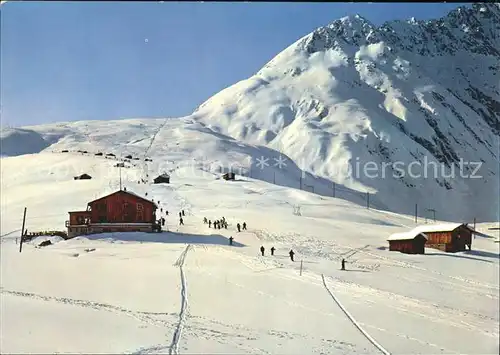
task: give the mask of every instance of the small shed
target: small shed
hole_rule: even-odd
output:
[[[85,173],[84,174],[77,176],[74,177],[74,180],[80,180],[91,179],[93,178],[89,175]]]
[[[425,234],[417,231],[408,231],[410,232],[399,233],[395,233],[389,236],[387,240],[389,243],[389,251],[399,251],[403,253],[410,254],[425,254],[425,244],[428,238]]]
[[[160,175],[154,179],[154,184],[165,183],[169,183],[170,181],[170,176],[166,173]]]
[[[107,153],[106,156],[112,157],[116,157],[116,155],[112,153]]]
[[[125,158],[128,159],[132,159],[133,158],[132,155],[128,154],[130,155],[126,155]]]
[[[99,153],[95,153],[95,156],[103,156],[103,153],[101,152],[97,152]]]
[[[464,251],[468,248],[471,251],[472,238],[472,234],[476,232],[466,224],[462,223],[444,223],[440,224],[431,224],[419,226],[413,229],[414,232],[420,232],[425,234],[428,238],[427,247],[437,249],[446,252],[455,252]]]
[[[234,182],[235,178],[235,173],[231,172],[229,172],[224,174],[223,173],[222,178],[225,180],[233,180]]]

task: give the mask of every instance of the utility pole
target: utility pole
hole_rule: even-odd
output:
[[[23,238],[25,226],[25,221],[27,209],[27,207],[24,208],[23,220],[22,224],[21,235],[19,251],[21,254],[22,250]]]
[[[333,196],[334,198],[336,194],[335,193],[335,182],[331,183],[334,185],[332,185],[333,189]]]
[[[275,171],[273,171],[273,184],[277,183],[276,182],[275,177]]]
[[[473,225],[474,231],[474,240],[476,237],[476,218],[474,217]]]
[[[435,223],[436,221],[436,210],[434,209],[427,209],[427,211],[433,212],[433,219]]]
[[[302,276],[303,262],[303,260],[301,260],[300,269],[300,276]]]
[[[302,191],[302,175],[301,173],[300,180],[300,188]]]
[[[417,222],[418,204],[415,204],[415,222],[416,224],[419,222]]]
[[[367,192],[367,209],[369,209],[369,196],[370,196],[369,192]]]
[[[121,166],[120,164],[119,171],[119,188],[121,192],[122,189],[122,185],[121,170]]]

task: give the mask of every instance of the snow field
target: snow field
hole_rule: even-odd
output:
[[[159,234],[117,233],[80,237],[42,248],[34,248],[43,238],[26,243],[20,255],[16,243],[24,206],[28,207],[27,230],[63,229],[68,210],[83,209],[94,196],[112,192],[106,167],[110,162],[105,159],[71,154],[42,153],[34,155],[2,159],[1,291],[3,322],[0,345],[5,352],[64,352],[187,353],[334,353],[351,354],[380,352],[355,326],[331,297],[323,282],[364,330],[390,353],[498,353],[499,254],[493,233],[480,224],[480,229],[493,238],[476,237],[471,252],[448,254],[427,248],[426,255],[407,255],[387,251],[387,236],[413,225],[411,217],[371,210],[344,200],[323,197],[251,179],[229,182],[185,170],[168,185],[137,185],[136,177],[141,174],[141,167],[122,169],[122,179],[129,190],[152,198],[171,213],[166,218],[169,232]],[[94,180],[76,181],[57,173],[42,176],[19,174],[21,168],[31,171],[60,164],[64,161],[87,171],[94,166]],[[224,215],[229,223],[228,229],[214,230],[203,224],[203,218],[216,219]],[[178,226],[178,211],[185,209],[185,226]],[[235,225],[246,221],[249,230],[237,233]],[[302,216],[293,216],[293,205],[302,205]],[[341,258],[346,258],[348,271],[339,271]],[[291,248],[297,253],[293,264],[287,255]],[[266,247],[266,257],[260,257],[259,245]],[[235,236],[235,247],[228,246],[229,236]],[[277,248],[275,257],[268,255],[271,245]]]

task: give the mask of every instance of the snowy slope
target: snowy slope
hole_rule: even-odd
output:
[[[171,213],[166,218],[169,232],[159,234],[115,233],[75,238],[43,248],[35,248],[43,237],[25,244],[20,254],[17,243],[23,208],[28,207],[26,227],[29,231],[63,229],[68,211],[82,209],[90,199],[111,192],[119,176],[114,160],[86,154],[42,152],[38,154],[2,158],[0,305],[2,320],[0,347],[4,353],[189,353],[324,354],[395,353],[446,353],[491,354],[499,352],[499,243],[494,243],[499,233],[487,230],[492,224],[478,226],[487,236],[474,238],[472,251],[453,254],[427,249],[426,254],[413,256],[387,251],[387,236],[415,227],[413,217],[367,209],[343,199],[326,197],[249,178],[227,183],[213,175],[189,166],[176,169],[169,185],[137,184],[137,178],[145,176],[142,165],[121,169],[123,184],[133,192],[151,197]],[[202,223],[203,217],[216,219],[225,216],[229,223],[228,231],[210,229]],[[177,148],[175,140],[164,150],[165,157],[194,154]],[[333,295],[364,332],[383,350],[378,349],[353,323],[335,301]],[[186,211],[185,226],[178,226],[176,214],[181,208]],[[94,179],[77,181],[71,178],[80,172],[89,172]],[[249,231],[235,232],[235,223],[247,221]],[[347,258],[347,272],[338,271],[341,258]],[[97,140],[94,147],[119,152]],[[291,247],[296,253],[296,261],[291,263],[287,254]],[[137,142],[137,152],[143,152],[148,142]],[[141,129],[152,130],[163,123],[159,121]],[[235,236],[235,246],[228,247],[228,236]],[[260,245],[266,246],[266,257],[259,256]],[[275,257],[268,255],[272,245],[278,248]],[[292,214],[296,205],[301,207],[301,216]],[[210,149],[210,142],[205,142],[204,149]]]
[[[500,17],[498,4],[473,4],[472,9],[458,8],[442,19],[424,22],[412,20],[387,23],[378,28],[360,16],[345,17],[302,38],[279,54],[255,75],[220,92],[201,105],[191,116],[175,119],[140,119],[117,122],[74,122],[3,130],[1,137],[2,155],[14,155],[67,148],[94,151],[108,147],[120,152],[133,152],[154,156],[157,165],[170,163],[169,170],[181,164],[204,164],[205,170],[222,171],[234,170],[268,182],[314,192],[326,196],[337,196],[365,206],[368,198],[371,206],[400,213],[413,214],[417,204],[419,216],[432,216],[430,209],[435,209],[439,219],[496,221],[500,208],[499,201],[500,97],[498,86]],[[277,165],[281,154],[285,165]]]

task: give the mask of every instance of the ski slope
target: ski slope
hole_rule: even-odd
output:
[[[123,185],[129,190],[152,198],[171,213],[166,216],[168,231],[160,234],[116,233],[86,236],[64,241],[53,237],[54,244],[43,248],[36,247],[46,236],[25,244],[21,254],[16,243],[21,226],[23,209],[27,207],[27,231],[63,230],[68,211],[85,208],[88,201],[116,190],[120,169],[113,167],[117,161],[89,154],[44,152],[36,154],[2,158],[0,311],[2,315],[0,347],[4,353],[123,353],[146,354],[162,353],[343,354],[375,353],[408,354],[491,354],[499,352],[499,254],[498,231],[488,230],[496,224],[481,224],[478,229],[486,235],[473,240],[472,251],[451,254],[427,248],[425,255],[408,255],[388,251],[386,237],[415,225],[411,216],[372,210],[344,199],[327,197],[246,177],[226,183],[216,171],[202,171],[203,166],[177,166],[180,158],[192,154],[174,143],[161,151],[161,157],[175,166],[169,185],[138,184],[137,180],[145,176],[143,162],[133,161],[121,170]],[[224,216],[229,222],[228,229],[215,230],[202,223],[204,217],[214,220]],[[143,141],[143,151],[157,152],[159,142]],[[93,176],[92,180],[74,181],[73,176],[85,172]],[[101,141],[87,148],[112,150]],[[247,222],[248,230],[237,233],[235,224]],[[184,226],[179,226],[177,213],[185,209]],[[152,174],[160,156],[159,152],[147,170]],[[339,271],[341,258],[347,259],[347,271]],[[295,262],[291,262],[287,254],[291,248],[295,251]],[[265,245],[266,256],[260,256],[259,247]],[[234,246],[228,246],[229,235],[235,238]],[[272,245],[277,249],[275,256],[268,254]],[[298,204],[302,216],[292,214]],[[157,139],[170,131],[158,130]]]

